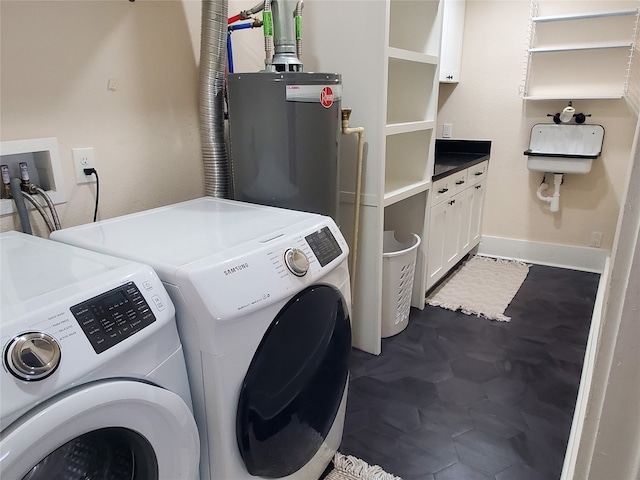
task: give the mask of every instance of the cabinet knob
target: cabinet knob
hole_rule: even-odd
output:
[[[448,190],[448,188],[445,188],[438,190],[438,193],[443,194],[441,193],[446,193]]]
[[[455,204],[455,200],[452,200],[448,202],[450,204],[448,205],[453,205]]]
[[[461,185],[465,183],[465,181],[463,180],[459,180],[461,181],[456,182],[456,185]]]
[[[481,189],[481,185],[478,185],[476,186],[475,187],[476,190]]]

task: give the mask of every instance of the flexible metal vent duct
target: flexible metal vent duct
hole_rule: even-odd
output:
[[[204,167],[205,183],[205,194],[209,196],[229,198],[229,164],[225,141],[224,122],[224,90],[226,55],[226,40],[228,8],[228,0],[202,0],[200,63],[200,121],[201,143]]]

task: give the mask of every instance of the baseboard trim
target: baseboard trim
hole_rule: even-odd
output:
[[[489,236],[482,236],[478,249],[478,254],[500,258],[514,259],[530,263],[597,273],[601,273],[605,271],[607,259],[610,255],[609,251],[604,249],[538,242]]]
[[[580,384],[569,438],[561,476],[561,480],[573,480],[575,476],[576,463],[583,432],[594,369],[598,339],[600,335],[604,305],[604,300],[609,281],[610,258],[606,257],[604,270],[601,275],[596,296],[590,329],[588,337]]]

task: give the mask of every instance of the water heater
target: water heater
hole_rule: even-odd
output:
[[[338,152],[340,132],[342,84],[340,74],[261,71],[263,72],[230,74],[227,80],[232,191],[233,199],[327,215],[337,220],[338,198]]]

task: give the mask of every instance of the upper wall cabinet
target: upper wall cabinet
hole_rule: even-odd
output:
[[[577,11],[540,15],[541,6],[553,6],[553,2],[532,3],[531,12],[527,66],[522,93],[524,99],[560,99],[621,98],[627,95],[633,54],[637,37],[639,1],[615,2],[616,6],[629,7],[602,11]],[[575,9],[585,8],[583,2],[572,2]]]
[[[463,36],[466,0],[443,0],[443,18],[439,81],[442,83],[456,83],[460,81],[462,57]]]

